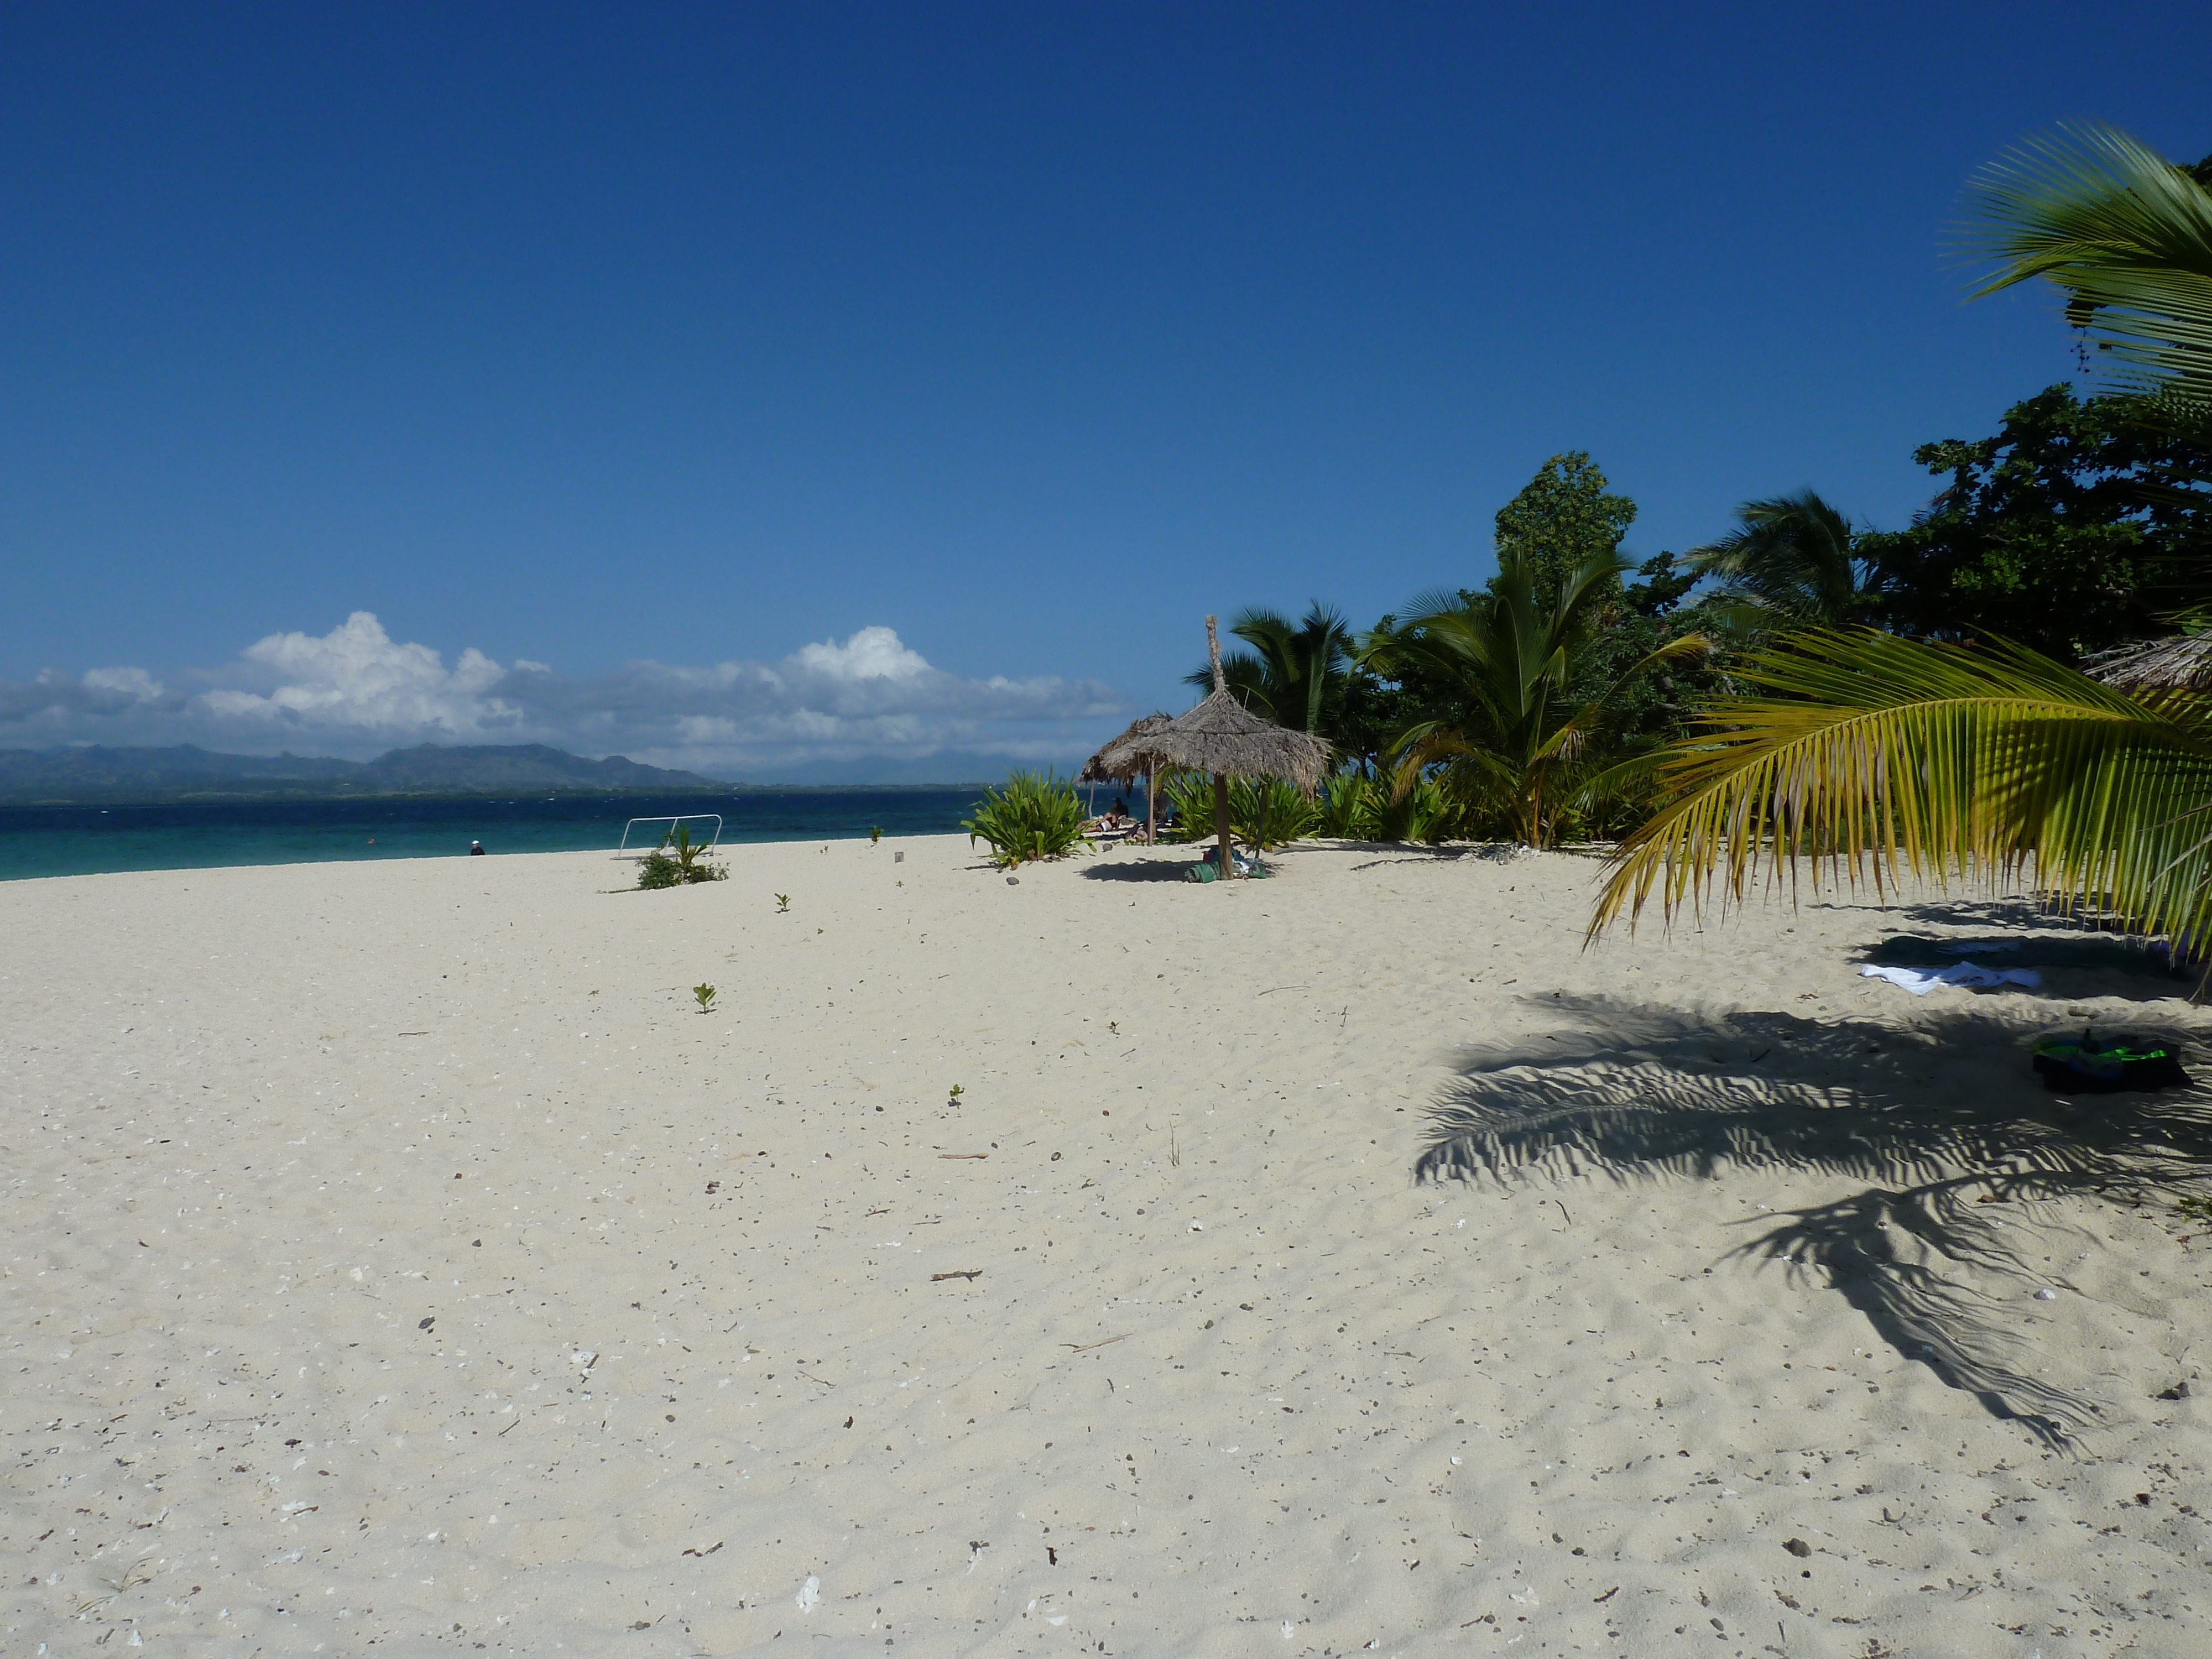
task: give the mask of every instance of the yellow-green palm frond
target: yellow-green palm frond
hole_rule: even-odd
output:
[[[1933,646],[1874,632],[1808,632],[1748,659],[1736,672],[1765,694],[1728,700],[1703,711],[1698,733],[1665,751],[1657,775],[1665,806],[1620,846],[1591,921],[1592,935],[1626,913],[1633,921],[1656,894],[1664,915],[1701,908],[1718,880],[1723,904],[1741,901],[1761,870],[1770,881],[1808,861],[1812,877],[1892,887],[1903,870],[1942,880],[1957,873],[1993,883],[2018,875],[2032,859],[2035,887],[2062,903],[2101,906],[2128,924],[2152,930],[2203,929],[2212,917],[2212,716],[2199,698],[2130,696],[2015,645]]]
[[[2196,404],[2212,400],[2212,191],[2125,132],[2097,124],[2081,124],[2030,140],[1984,171],[1974,183],[1968,246],[2002,262],[1977,295],[2042,275],[2070,291],[2069,319],[2106,336],[2113,356],[2130,366],[2140,386],[2166,390]]]

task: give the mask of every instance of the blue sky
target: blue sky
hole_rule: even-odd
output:
[[[1710,538],[1739,500],[1810,483],[1862,519],[1897,525],[1933,492],[1913,447],[1990,431],[2003,406],[2072,373],[2070,343],[2047,293],[1968,303],[1942,244],[1967,175],[2021,136],[2072,116],[2114,121],[2182,160],[2212,152],[2212,6],[12,6],[0,21],[0,745],[126,740],[364,754],[399,741],[542,739],[750,776],[972,776],[1015,758],[1070,760],[1135,712],[1182,706],[1206,611],[1329,599],[1363,624],[1419,590],[1487,574],[1492,514],[1553,452],[1586,448],[1642,509],[1629,544],[1640,556]]]

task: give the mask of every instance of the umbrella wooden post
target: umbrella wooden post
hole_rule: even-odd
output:
[[[1234,878],[1229,803],[1229,786],[1226,775],[1216,773],[1213,777],[1215,826],[1217,833],[1219,878],[1225,881]]]
[[[1146,779],[1147,813],[1146,824],[1146,844],[1148,848],[1157,845],[1156,815],[1158,778],[1157,771],[1147,773]]]
[[[1214,773],[1214,816],[1218,845],[1218,878],[1224,882],[1235,878],[1228,799],[1228,782],[1225,774]],[[1218,696],[1227,690],[1218,641],[1216,616],[1207,615],[1206,621],[1214,693]]]

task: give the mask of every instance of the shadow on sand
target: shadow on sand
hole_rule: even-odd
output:
[[[1158,850],[1137,851],[1126,848],[1086,865],[1080,872],[1086,880],[1113,882],[1186,881],[1188,868],[1197,860],[1198,847],[1170,844]]]
[[[1869,1183],[1860,1192],[1809,1209],[1782,1213],[1779,1224],[1729,1254],[1820,1275],[1893,1345],[2002,1418],[2018,1419],[2052,1447],[2072,1447],[2069,1426],[2094,1425],[2109,1413],[2094,1401],[2042,1375],[2022,1312],[2035,1285],[2065,1280],[2029,1266],[2037,1214],[1996,1207],[2080,1194],[2130,1206],[2212,1182],[2212,1095],[2201,1084],[2167,1092],[2065,1097],[2044,1091],[2025,1061],[2028,1041],[2050,1028],[2047,1006],[2029,1005],[2012,1018],[1988,1006],[1923,1012],[1911,1027],[1866,1021],[1822,1023],[1775,1012],[1710,1017],[1595,999],[1544,1002],[1576,1026],[1460,1055],[1456,1078],[1431,1109],[1431,1144],[1416,1163],[1417,1179],[1507,1180],[1529,1172],[1637,1182],[1716,1176],[1729,1167],[1801,1170]],[[2003,1297],[1959,1280],[1992,1276]]]

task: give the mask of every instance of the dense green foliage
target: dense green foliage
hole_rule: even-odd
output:
[[[1231,779],[1228,800],[1231,832],[1237,841],[1261,850],[1273,850],[1304,836],[1322,833],[1322,806],[1286,780]],[[1213,781],[1210,775],[1182,772],[1164,777],[1161,791],[1174,811],[1175,820],[1162,839],[1183,842],[1211,842],[1215,836]]]
[[[1331,779],[1322,790],[1315,834],[1351,840],[1407,842],[1438,842],[1454,839],[1462,829],[1465,816],[1432,777],[1419,777],[1408,790],[1395,791],[1388,781],[1370,777],[1349,769]]]
[[[1085,844],[1082,831],[1085,814],[1073,782],[1044,774],[1017,770],[1000,786],[987,790],[972,818],[961,823],[973,843],[981,840],[991,848],[994,862],[1003,867],[1062,856]]]
[[[2063,383],[2011,407],[1996,435],[1978,441],[1947,440],[1921,447],[1914,459],[1948,482],[1926,513],[1905,531],[1863,534],[1856,546],[1883,592],[1877,617],[1894,630],[1940,640],[1997,635],[2065,661],[2167,629],[2160,617],[2187,602],[2212,574],[2212,451],[2202,429],[2161,428],[2145,400],[2119,396],[2080,399]],[[1863,617],[1821,617],[1830,625]]]

